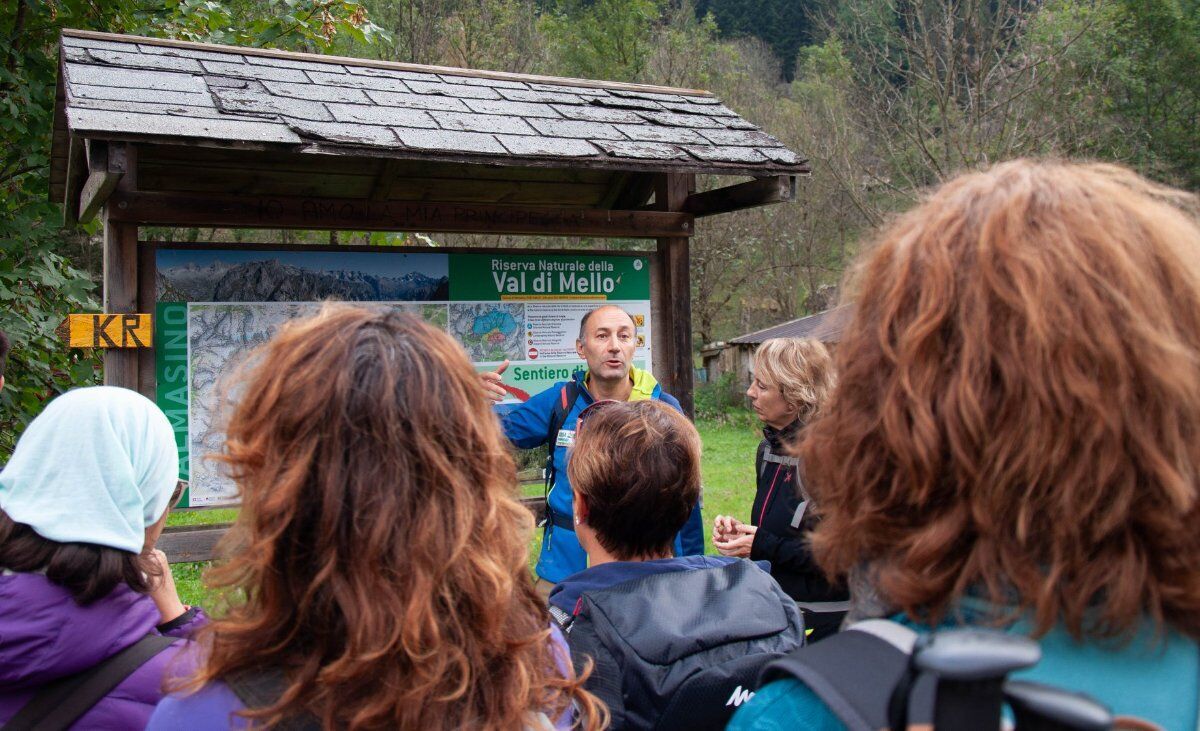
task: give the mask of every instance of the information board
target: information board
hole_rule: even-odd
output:
[[[185,503],[192,508],[236,503],[236,489],[212,456],[221,450],[230,389],[236,389],[229,376],[253,348],[268,340],[284,321],[317,313],[322,301],[332,299],[404,311],[448,332],[461,344],[478,371],[488,371],[507,359],[510,364],[503,376],[510,404],[523,401],[584,367],[574,350],[581,317],[599,304],[620,304],[639,325],[635,365],[644,369],[651,362],[650,263],[645,255],[352,251],[315,248],[303,251],[159,248],[156,253],[157,304],[154,330],[158,402],[175,429],[181,459],[180,474],[191,483]]]

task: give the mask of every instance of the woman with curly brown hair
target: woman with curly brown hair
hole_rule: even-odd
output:
[[[149,729],[244,727],[253,722],[297,728],[394,729],[513,729],[570,726],[577,713],[582,728],[600,728],[602,712],[573,675],[563,640],[534,591],[526,562],[533,517],[517,502],[515,467],[493,414],[478,397],[478,380],[462,349],[448,335],[409,316],[386,310],[330,305],[314,318],[289,324],[259,351],[229,424],[224,456],[243,495],[241,513],[231,536],[234,556],[210,575],[218,585],[241,595],[203,640],[207,652],[184,694],[165,699],[151,721]]]
[[[1116,167],[1016,161],[953,180],[885,231],[856,276],[857,310],[837,350],[839,386],[823,417],[811,426],[801,450],[823,518],[813,537],[816,558],[831,575],[863,574],[899,620],[920,632],[947,626],[991,626],[1034,637],[1041,644],[1042,660],[1022,677],[1087,693],[1121,714],[1150,720],[1167,729],[1196,729],[1200,623],[1200,228],[1193,214],[1195,199]],[[798,680],[769,684],[734,720],[730,729],[841,728],[831,712]]]

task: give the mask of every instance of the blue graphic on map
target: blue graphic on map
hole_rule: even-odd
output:
[[[520,326],[525,320],[525,306],[519,303],[489,302],[485,303],[449,303],[449,331],[464,347],[473,362],[497,362],[505,360],[525,360],[526,350]]]

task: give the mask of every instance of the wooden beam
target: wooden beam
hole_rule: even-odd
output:
[[[660,307],[665,323],[655,322],[656,333],[666,324],[666,336],[656,346],[665,348],[667,354],[659,361],[666,366],[662,374],[668,386],[667,390],[678,399],[688,417],[694,417],[692,346],[689,234],[658,238],[657,261],[660,276],[659,289],[664,299]],[[656,207],[664,211],[677,211],[682,209],[686,200],[694,191],[696,176],[689,174],[668,173],[660,177],[655,188]]]
[[[132,192],[138,190],[138,146],[133,143],[118,144],[110,145],[109,156],[109,169],[122,173],[116,189],[127,192]]]
[[[392,187],[402,171],[404,166],[399,160],[389,158],[381,161],[378,172],[372,184],[368,197],[372,201],[380,201],[387,200]]]
[[[619,207],[614,204],[631,183],[634,174],[629,172],[614,173],[606,191],[596,207],[606,209],[615,209]],[[634,206],[628,206],[629,209]]]
[[[693,216],[684,212],[642,211],[607,211],[591,209],[441,203],[292,197],[263,197],[153,193],[116,191],[110,200],[110,220],[145,225],[247,228],[285,228],[315,230],[366,230],[551,235],[576,235],[633,238],[656,238],[692,234]]]
[[[68,147],[68,154],[67,169],[64,186],[65,194],[63,198],[63,226],[71,227],[78,223],[80,210],[80,197],[72,195],[72,191],[81,190],[81,181],[86,173],[87,164],[84,140],[71,135]]]
[[[220,557],[217,545],[232,525],[231,523],[197,526],[176,526],[166,528],[159,537],[155,547],[164,552],[171,563],[209,561]],[[527,497],[519,501],[533,513],[535,522],[539,522],[543,519],[545,511],[545,501],[543,497]]]
[[[117,143],[109,144],[88,139],[85,144],[88,170],[88,176],[83,185],[80,195],[78,221],[84,223],[91,221],[116,188],[127,169],[124,145]]]
[[[103,310],[107,313],[124,313],[135,312],[138,302],[137,284],[138,280],[137,240],[138,228],[136,224],[113,220],[112,214],[114,206],[105,206],[103,210]],[[107,349],[104,354],[104,384],[137,390],[138,386],[139,357],[136,350],[118,349]]]
[[[139,244],[137,248],[137,311],[155,313],[157,298],[157,273],[155,247],[147,245]],[[138,349],[137,354],[137,363],[138,375],[137,390],[152,401],[156,399],[157,375],[155,353],[154,349]]]
[[[781,202],[789,202],[795,199],[796,177],[789,175],[780,175],[757,179],[700,193],[693,193],[684,200],[683,210],[699,217],[712,215]]]
[[[658,176],[653,174],[645,173],[635,173],[627,182],[618,196],[614,199],[611,208],[626,210],[638,209],[649,199],[655,188],[655,182]]]
[[[175,526],[164,529],[157,542],[155,547],[165,553],[169,563],[209,561],[219,556],[215,548],[231,526],[230,523],[198,526]]]

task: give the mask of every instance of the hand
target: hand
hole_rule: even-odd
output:
[[[744,524],[740,521],[730,516],[722,515],[718,515],[714,520],[713,538],[714,542],[718,537],[725,539],[732,537],[741,532],[740,529]]]
[[[172,621],[185,613],[188,608],[180,601],[165,553],[156,548],[151,551],[148,555],[157,570],[157,575],[151,574],[149,595],[159,610],[162,618],[160,624]]]
[[[510,361],[506,359],[495,371],[489,372],[484,372],[479,374],[483,387],[487,396],[497,402],[502,400],[508,396],[508,392],[501,386],[503,372],[507,369]]]
[[[739,524],[739,531],[734,534],[728,534],[719,538],[714,534],[713,544],[721,555],[738,558],[749,558],[757,529],[755,525]]]

